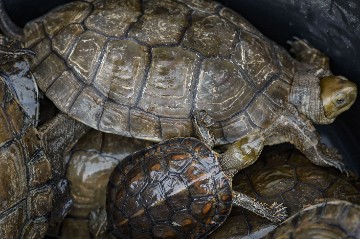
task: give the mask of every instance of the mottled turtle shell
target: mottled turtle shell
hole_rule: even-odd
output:
[[[346,200],[355,203],[360,204],[360,189],[353,180],[348,178],[335,169],[317,166],[311,163],[305,156],[295,149],[283,149],[281,145],[278,149],[271,148],[270,152],[264,152],[256,162],[251,166],[243,170],[233,178],[233,188],[245,194],[267,203],[275,202],[282,203],[287,207],[287,211],[290,216],[295,214],[303,208],[314,204],[332,199]],[[235,238],[261,238],[276,227],[274,223],[242,208],[234,208],[224,224],[209,237],[218,239]]]
[[[48,232],[53,238],[72,239],[92,239],[91,233],[89,229],[89,216],[91,212],[101,208],[105,208],[106,192],[109,177],[112,171],[119,162],[127,156],[141,149],[143,149],[151,145],[150,141],[139,140],[112,134],[105,133],[95,130],[90,130],[87,134],[83,136],[71,150],[65,159],[66,163],[66,179],[70,182],[71,196],[73,203],[72,208],[57,231]]]
[[[291,238],[302,239],[316,238],[327,239],[337,238],[356,239],[360,239],[360,206],[346,201],[339,201],[332,201],[311,206],[305,209],[282,223],[276,230],[269,234],[266,238],[270,238],[293,239]]]
[[[215,122],[214,128],[217,144],[232,142],[256,128],[260,129],[269,125],[278,114],[282,106],[287,100],[294,73],[294,61],[287,52],[265,37],[238,14],[213,1],[193,0],[105,0],[70,2],[25,25],[24,45],[36,52],[37,58],[32,61],[32,68],[39,87],[56,104],[59,109],[86,124],[101,131],[157,141],[180,136],[192,136],[191,112],[197,109],[206,109]]]
[[[215,152],[198,140],[193,138],[175,138],[139,151],[129,156],[117,165],[110,177],[107,192],[107,203],[108,221],[112,235],[120,238],[202,238],[214,230],[223,223],[230,212],[232,205],[232,197],[231,182],[221,169]]]
[[[51,182],[52,175],[50,162],[46,157],[36,129],[31,125],[31,119],[27,116],[6,84],[2,76],[0,76],[0,167],[1,171],[0,176],[0,238],[43,238],[48,225],[50,212],[52,207],[53,188]]]

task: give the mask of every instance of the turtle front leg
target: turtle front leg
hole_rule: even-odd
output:
[[[267,145],[280,144],[278,143],[290,142],[306,156],[313,163],[320,166],[331,166],[337,168],[342,172],[346,172],[344,163],[343,163],[341,155],[338,154],[336,149],[327,146],[320,141],[320,137],[316,131],[315,127],[312,125],[311,121],[297,111],[295,107],[289,104],[283,114],[265,131],[266,143]]]
[[[287,42],[291,47],[290,52],[294,53],[296,59],[301,62],[306,63],[317,68],[328,71],[329,70],[330,70],[329,62],[329,58],[323,53],[309,44],[306,40],[300,39],[296,37],[295,36],[293,41],[289,41]]]
[[[257,200],[239,192],[233,191],[233,205],[236,206],[242,207],[258,215],[266,218],[273,222],[278,223],[284,221],[287,217],[286,207],[283,206],[283,204],[279,204],[275,202],[271,205],[257,201]]]

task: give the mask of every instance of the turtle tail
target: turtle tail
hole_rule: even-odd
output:
[[[3,0],[0,0],[0,29],[4,35],[5,34],[8,37],[17,40],[22,40],[23,36],[23,29],[17,26],[11,19],[5,10]]]

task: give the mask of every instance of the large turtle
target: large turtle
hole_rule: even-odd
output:
[[[12,69],[13,64],[22,62],[21,57],[30,53],[26,50],[17,50],[1,45],[0,59],[5,59],[7,64],[0,64],[0,168],[1,172],[0,177],[0,238],[43,238],[50,220],[57,220],[65,215],[68,210],[64,205],[53,211],[52,207],[71,202],[67,195],[60,191],[67,188],[62,185],[65,181],[57,173],[59,168],[55,169],[59,164],[58,160],[64,151],[73,145],[80,136],[85,132],[87,127],[61,114],[37,130],[35,126],[37,120],[35,116],[27,114],[29,109],[25,110],[26,97],[19,97],[22,91],[15,91],[13,85],[16,75],[20,76],[24,80],[34,80],[26,64],[20,64],[18,68]],[[53,137],[61,136],[63,142],[59,145],[59,141],[43,140]],[[20,74],[13,74],[20,70]],[[18,99],[24,100],[21,104]],[[30,106],[34,109],[38,106]],[[74,130],[68,133],[69,129]],[[37,100],[32,103],[36,104]]]
[[[338,238],[355,239],[360,239],[360,205],[341,200],[337,200],[311,206],[301,211],[287,220],[274,231],[269,234],[266,238],[270,239],[273,238],[290,239],[294,238],[299,239],[317,238],[326,239]]]
[[[269,148],[264,151],[258,161],[235,176],[233,180],[233,188],[262,201],[269,202],[275,201],[287,207],[287,211],[290,217],[295,214],[305,207],[325,201],[336,199],[345,200],[353,203],[360,204],[360,188],[355,184],[360,181],[348,178],[341,174],[337,170],[330,168],[325,168],[314,165],[302,154],[297,150],[282,145],[277,148]],[[251,212],[238,208],[234,208],[225,223],[210,236],[209,239],[222,238],[244,238],[248,238],[256,239],[261,238],[276,227],[277,225]]]
[[[191,136],[196,129],[192,126],[191,115],[198,110],[206,110],[214,120],[215,144],[233,143],[245,135],[256,133],[264,144],[275,144],[283,142],[291,142],[316,164],[334,166],[342,170],[343,165],[338,154],[321,143],[312,123],[327,124],[333,122],[338,115],[348,109],[354,103],[357,93],[356,85],[341,76],[334,76],[329,69],[328,58],[306,42],[298,39],[292,42],[292,49],[298,60],[293,59],[285,50],[264,36],[249,23],[236,13],[214,1],[194,0],[123,0],[72,1],[25,25],[22,36],[13,31],[10,19],[4,14],[0,25],[4,32],[22,39],[24,46],[32,49],[38,55],[31,63],[38,85],[60,110],[80,121],[101,131],[156,141],[181,136]]]

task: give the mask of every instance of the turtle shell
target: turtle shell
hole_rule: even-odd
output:
[[[0,165],[1,172],[0,177],[0,238],[43,238],[47,229],[52,205],[53,189],[51,182],[52,175],[50,162],[46,157],[37,132],[31,123],[32,121],[25,113],[12,93],[2,76],[0,76]]]
[[[107,194],[107,203],[108,221],[111,232],[115,237],[122,238],[202,238],[214,230],[223,223],[230,212],[232,205],[232,197],[231,182],[221,169],[215,152],[198,140],[193,138],[176,138],[147,148],[130,155],[117,165],[110,177]]]
[[[356,181],[348,178],[335,169],[317,166],[311,163],[305,156],[295,149],[285,149],[281,146],[262,154],[259,159],[251,166],[243,170],[233,178],[233,188],[245,194],[264,202],[270,203],[275,202],[282,203],[287,209],[289,216],[293,215],[303,208],[314,204],[332,199],[346,200],[355,203],[360,204],[360,188],[356,185]],[[275,224],[249,211],[238,208],[234,208],[224,224],[209,237],[212,238],[261,238],[276,227]]]
[[[282,223],[276,230],[269,234],[266,238],[279,238],[286,239],[295,238],[299,239],[318,238],[351,238],[356,239],[360,238],[360,206],[346,201],[341,201],[340,200],[323,203],[308,207]]]
[[[96,129],[106,132],[156,141],[177,137],[191,136],[193,131],[191,119],[191,111],[206,109],[215,122],[214,130],[218,145],[235,141],[250,131],[268,126],[279,113],[282,105],[287,101],[294,73],[294,61],[285,50],[276,45],[235,12],[213,1],[191,0],[143,0],[99,0],[95,1],[75,1],[57,8],[26,25],[24,45],[34,51],[37,56],[32,62],[32,68],[39,87],[60,109],[78,120]]]

